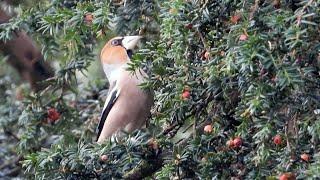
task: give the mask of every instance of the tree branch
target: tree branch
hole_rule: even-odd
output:
[[[123,176],[124,179],[129,180],[142,179],[146,177],[148,177],[152,175],[157,171],[163,166],[163,155],[164,154],[160,155],[143,163],[139,167],[134,169]]]

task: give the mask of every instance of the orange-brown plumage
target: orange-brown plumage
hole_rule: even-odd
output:
[[[128,55],[127,54],[127,50],[122,46],[116,45],[112,45],[112,41],[119,39],[121,39],[121,37],[115,37],[107,42],[103,48],[101,52],[101,63],[106,64],[121,64],[126,63],[129,59]]]

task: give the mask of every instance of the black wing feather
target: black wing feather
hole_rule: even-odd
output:
[[[100,135],[102,130],[107,117],[110,111],[117,99],[117,92],[119,91],[114,90],[111,95],[111,97],[107,105],[102,114],[100,121],[96,130],[97,136],[97,140],[95,141],[97,141]]]

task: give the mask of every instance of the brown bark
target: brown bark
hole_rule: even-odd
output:
[[[33,90],[36,91],[43,89],[46,85],[39,83],[48,78],[53,76],[54,74],[53,70],[47,62],[45,62],[43,57],[41,53],[32,40],[25,32],[21,31],[15,31],[12,39],[6,42],[0,41],[0,49],[4,55],[8,56],[8,63],[17,70],[21,77],[29,82]],[[4,10],[0,9],[0,24],[5,23],[9,21],[10,17]]]

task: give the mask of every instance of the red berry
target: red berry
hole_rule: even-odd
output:
[[[282,139],[280,135],[276,135],[273,139],[274,144],[279,145],[282,143]]]
[[[240,147],[242,144],[242,139],[240,137],[236,137],[233,141],[234,146],[236,147]]]
[[[192,29],[193,28],[193,24],[190,23],[184,26],[188,29]]]
[[[57,121],[60,117],[60,113],[54,108],[50,108],[47,112],[48,118],[50,122],[53,122]]]
[[[234,146],[234,141],[235,140],[231,139],[227,141],[226,144],[229,148],[233,148]]]
[[[245,34],[241,34],[239,38],[240,41],[246,41],[248,38],[249,37]]]
[[[240,20],[241,16],[239,15],[234,15],[233,17],[232,15],[230,21],[234,24],[238,24],[236,23]]]
[[[295,180],[296,178],[294,174],[289,172],[287,173],[280,174],[282,175],[279,177],[279,180]]]
[[[107,155],[103,155],[99,158],[103,161],[104,161],[104,162],[108,160],[108,156]]]
[[[182,94],[182,99],[186,100],[190,98],[190,92],[188,90],[184,90]]]
[[[206,51],[203,56],[204,58],[204,59],[208,60],[210,55],[211,54],[207,51]]]
[[[148,143],[148,145],[151,149],[155,150],[158,150],[159,148],[158,142],[153,138],[151,138]]]
[[[204,128],[204,132],[209,133],[213,132],[212,131],[212,126],[210,125],[206,125]]]
[[[306,162],[308,162],[310,160],[310,156],[308,154],[304,153],[302,154],[301,154],[300,158]]]
[[[288,180],[288,178],[286,174],[282,174],[279,178],[279,180]]]
[[[88,14],[85,14],[84,18],[84,22],[89,25],[93,23],[92,22],[94,18],[92,14],[90,13],[86,13]]]

